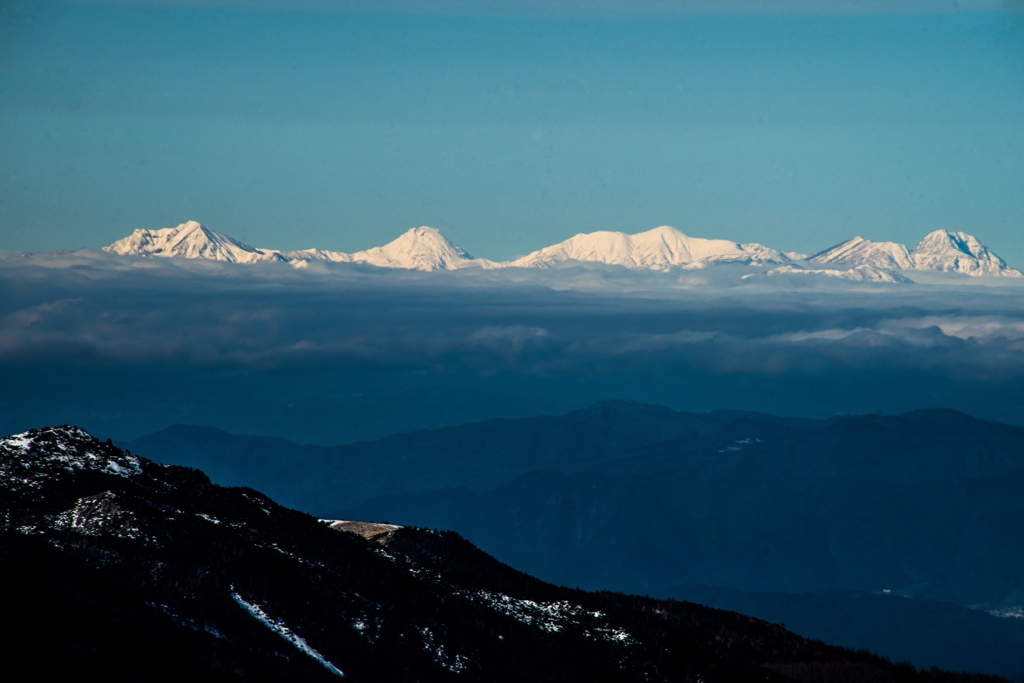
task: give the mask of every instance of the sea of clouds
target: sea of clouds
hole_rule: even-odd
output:
[[[149,376],[202,378],[203,387],[264,379],[269,394],[315,397],[406,394],[413,403],[425,390],[436,398],[455,382],[466,397],[482,392],[505,396],[492,407],[407,423],[397,418],[369,433],[310,434],[312,440],[336,440],[452,421],[573,408],[604,397],[649,400],[689,409],[739,408],[810,414],[948,406],[1017,423],[1024,401],[1024,287],[990,280],[938,285],[853,283],[817,277],[740,279],[742,266],[658,274],[599,266],[533,270],[467,271],[422,273],[348,264],[317,264],[301,270],[282,264],[238,265],[204,261],[129,258],[85,251],[25,256],[8,254],[0,262],[0,372],[24,388],[27,373],[38,372],[40,392],[81,392],[75,382],[52,375],[122,378],[137,377],[129,386],[137,404],[161,405],[161,382],[146,382]],[[113,420],[126,435],[161,423],[151,417],[130,428],[141,407],[128,410],[108,406],[96,420]],[[223,395],[241,415],[252,388]],[[401,402],[381,400],[378,413],[409,411]],[[188,381],[174,389],[179,404],[204,400],[189,397]],[[219,426],[217,405],[202,411],[205,422]],[[272,395],[249,412],[277,411]],[[54,421],[71,397],[55,396]],[[20,420],[46,420],[41,409]]]

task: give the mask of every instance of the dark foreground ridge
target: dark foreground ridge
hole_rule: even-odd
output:
[[[307,514],[284,508],[251,489],[219,487],[197,470],[157,464],[97,440],[76,427],[37,430],[0,441],[0,566],[6,627],[3,656],[7,667],[78,679],[96,675],[121,680],[370,681],[872,681],[995,681],[999,678],[927,671],[801,638],[774,624],[689,603],[565,589],[541,582],[498,562],[456,535],[404,527],[364,537],[338,531]]]
[[[917,411],[900,415],[846,415],[818,421],[730,411],[696,414],[622,401],[610,401],[564,415],[479,422],[336,447],[301,446],[268,437],[236,436],[210,428],[179,426],[131,442],[130,449],[157,462],[200,468],[220,485],[252,487],[286,505],[320,517],[387,521],[408,526],[454,530],[497,559],[553,584],[691,601],[784,624],[798,634],[858,650],[865,649],[921,667],[986,672],[1024,682],[1024,496],[1024,430],[947,410]]]

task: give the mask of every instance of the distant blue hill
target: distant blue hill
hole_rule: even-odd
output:
[[[885,591],[917,600],[856,601],[872,609],[836,610],[836,598],[779,597],[768,602],[747,598],[751,612],[771,620],[765,604],[785,604],[805,616],[803,635],[823,638],[848,621],[846,646],[869,647],[918,664],[982,670],[1024,679],[1024,620],[995,618],[983,610],[1011,610],[1024,602],[1024,429],[980,420],[955,411],[929,410],[894,416],[845,416],[824,420],[789,419],[764,414],[722,411],[698,415],[627,402],[605,402],[562,416],[487,421],[330,448],[297,445],[278,439],[234,435],[208,428],[177,426],[126,444],[131,450],[156,461],[202,468],[217,484],[253,486],[288,505],[322,516],[383,521],[455,530],[503,561],[557,584],[664,595],[686,584],[757,593],[870,596]],[[705,601],[734,610],[735,593],[704,592]],[[899,635],[866,637],[881,613]],[[937,632],[965,643],[963,648],[945,647]],[[933,630],[915,628],[924,613],[936,625]]]

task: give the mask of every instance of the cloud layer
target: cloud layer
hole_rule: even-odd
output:
[[[181,422],[328,444],[483,419],[565,412],[604,399],[629,399],[695,411],[728,408],[820,417],[840,412],[897,412],[926,407],[956,408],[986,418],[1024,425],[1024,313],[1019,306],[1021,287],[880,285],[811,278],[739,280],[742,272],[723,267],[680,273],[639,273],[611,267],[419,273],[345,264],[296,270],[281,264],[235,265],[201,261],[125,258],[91,252],[0,259],[0,431],[7,433],[49,424],[73,423],[114,438],[131,438]]]
[[[830,373],[841,369],[919,369],[962,380],[995,381],[1024,376],[1024,314],[1019,307],[1020,288],[859,286],[832,283],[796,288],[766,283],[736,283],[715,273],[673,275],[628,273],[614,268],[568,268],[553,272],[435,273],[390,272],[366,267],[319,267],[301,272],[277,265],[239,267],[212,263],[122,260],[86,253],[7,260],[0,270],[0,284],[6,292],[0,310],[0,360],[10,363],[54,360],[103,365],[164,364],[203,367],[263,369],[309,366],[351,366],[424,372],[466,371],[483,374],[512,371],[551,377],[642,372],[664,367],[690,367],[721,374],[742,373],[761,375]]]

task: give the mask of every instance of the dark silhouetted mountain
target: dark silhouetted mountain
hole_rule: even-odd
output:
[[[336,447],[301,446],[276,438],[231,435],[218,429],[180,425],[128,442],[127,446],[158,461],[204,469],[215,481],[251,484],[287,504],[306,509],[338,509],[380,496],[462,486],[481,492],[509,483],[524,474],[548,468],[585,471],[604,461],[617,459],[639,447],[682,441],[698,447],[730,442],[734,424],[755,424],[757,433],[776,434],[816,424],[811,421],[725,411],[697,415],[629,402],[607,401],[564,416],[548,416],[518,419],[497,419],[434,430],[425,430]]]
[[[695,415],[625,402],[606,402],[564,416],[483,422],[332,448],[305,447],[260,437],[237,437],[214,430],[178,426],[131,443],[131,448],[158,461],[200,467],[220,483],[258,487],[288,504],[322,516],[383,519],[402,524],[455,529],[490,554],[543,579],[564,585],[662,595],[672,585],[695,584],[755,592],[797,593],[839,590],[902,595],[954,604],[933,613],[955,634],[959,628],[954,605],[1010,613],[1024,605],[1024,497],[1024,430],[949,411],[920,411],[898,416],[840,416],[827,420],[802,420],[726,411]],[[983,656],[984,648],[965,648],[957,666],[990,668],[1016,677],[1024,673]],[[1000,619],[991,626],[1024,651],[1018,623]],[[923,635],[919,647],[891,650],[900,659],[928,650]],[[889,611],[894,620],[913,618],[900,604]],[[940,660],[916,659],[923,666]],[[865,648],[875,641],[850,643]],[[817,638],[828,631],[808,631]]]
[[[969,609],[946,602],[906,598],[889,594],[872,594],[835,590],[806,593],[748,593],[725,588],[687,585],[667,588],[661,595],[738,612],[783,625],[794,632],[844,646],[862,648],[890,657],[972,670],[983,669],[1018,678],[1024,669],[1024,620],[999,618],[978,610]]]
[[[0,563],[4,571],[5,664],[11,671],[44,671],[48,677],[155,681],[172,680],[327,681],[341,677],[357,681],[661,681],[983,681],[983,676],[917,670],[864,653],[825,645],[752,618],[687,603],[608,593],[591,593],[548,585],[498,562],[453,533],[401,528],[373,534],[375,540],[336,530],[316,518],[280,506],[255,490],[215,486],[198,470],[157,464],[98,441],[74,426],[38,430],[0,440]]]

